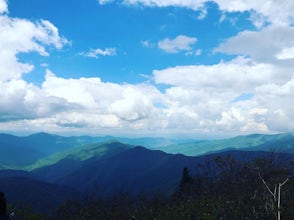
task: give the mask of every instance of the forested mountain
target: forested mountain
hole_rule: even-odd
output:
[[[65,205],[60,207],[58,214],[60,219],[67,219],[82,218],[86,210],[93,219],[109,219],[130,219],[130,213],[143,219],[176,219],[171,216],[174,216],[178,219],[196,219],[200,216],[211,216],[211,219],[218,219],[222,216],[226,216],[230,219],[242,219],[240,215],[249,216],[251,220],[253,215],[262,216],[264,212],[266,217],[260,219],[273,219],[275,208],[264,209],[261,205],[267,202],[271,202],[271,198],[258,175],[260,173],[271,187],[277,182],[289,178],[289,184],[285,189],[288,194],[283,191],[283,198],[288,200],[287,204],[283,203],[283,207],[287,207],[287,216],[291,215],[289,204],[293,204],[290,199],[292,194],[293,168],[294,155],[281,153],[239,151],[233,150],[210,155],[193,157],[177,154],[169,154],[156,150],[151,150],[141,147],[135,147],[126,149],[118,153],[80,160],[79,167],[70,161],[61,160],[55,164],[36,169],[29,172],[21,171],[0,171],[0,188],[7,192],[8,199],[19,207],[22,200],[26,204],[31,204],[34,209],[43,213],[53,214],[56,207],[60,206],[65,199],[70,199]],[[242,211],[252,206],[256,209],[256,213]],[[80,195],[87,195],[86,200],[80,199]],[[100,214],[113,217],[101,218]],[[238,201],[242,206],[238,206],[234,201]],[[187,169],[189,173],[182,172]]]
[[[181,154],[173,154],[118,142],[114,141],[100,142],[91,142],[104,139],[85,137],[64,137],[42,133],[25,137],[18,137],[10,135],[1,135],[0,144],[0,150],[7,158],[1,155],[0,160],[4,165],[0,171],[0,191],[5,191],[8,199],[18,211],[25,204],[32,206],[32,210],[66,219],[82,218],[79,213],[88,210],[95,211],[89,205],[94,202],[101,215],[108,213],[111,217],[104,219],[131,219],[130,213],[143,219],[174,219],[170,216],[179,216],[175,219],[198,219],[193,214],[193,207],[198,210],[203,219],[236,219],[239,214],[254,220],[254,213],[248,211],[248,215],[231,203],[236,200],[247,204],[245,208],[250,208],[252,204],[259,216],[265,211],[268,220],[276,208],[273,202],[267,210],[260,206],[264,202],[271,201],[258,174],[261,173],[272,189],[277,182],[290,178],[284,197],[288,200],[293,193],[292,189],[294,157],[293,150],[293,135],[289,134],[273,135],[259,135],[241,136],[225,140],[207,141],[199,141],[189,145],[180,144],[176,147],[183,146],[182,151],[193,153],[198,145],[198,151],[208,153],[201,156],[189,156]],[[223,205],[227,200],[237,212],[231,217],[225,217],[229,207]],[[117,206],[120,217],[113,217],[111,208],[114,202]],[[256,188],[256,195],[262,196],[257,200],[251,200],[244,191],[253,196]],[[139,196],[143,200],[144,208],[137,204]],[[204,208],[205,201],[217,208]],[[192,182],[183,187],[183,176],[187,175],[184,182]],[[21,160],[13,160],[13,151]],[[91,202],[89,203],[80,199],[91,197]],[[251,180],[255,184],[251,187],[247,186]],[[97,219],[98,214],[92,213],[92,218]],[[73,209],[77,212],[65,213]],[[66,200],[68,201],[64,206],[60,207]],[[59,212],[53,211],[59,206]],[[150,212],[159,208],[156,213]],[[208,214],[212,218],[202,216]],[[186,168],[186,175],[182,173]],[[287,216],[294,216],[290,212]]]
[[[53,182],[70,174],[81,167],[82,165],[91,161],[97,161],[108,158],[133,147],[133,146],[116,142],[104,142],[106,143],[84,145],[82,146],[44,158],[29,167],[29,168],[35,176],[41,176],[43,180]]]
[[[74,148],[84,147],[86,149],[101,143],[118,141],[122,143],[136,146],[138,145],[153,149],[161,150],[168,153],[181,153],[190,156],[196,156],[231,149],[239,149],[253,151],[281,151],[287,153],[294,153],[294,135],[292,134],[264,135],[256,134],[244,136],[239,136],[232,138],[220,140],[199,140],[195,141],[182,139],[154,138],[137,138],[133,139],[108,136],[99,137],[81,136],[65,137],[52,134],[42,133],[38,133],[23,137],[19,137],[7,134],[0,134],[0,169],[14,168],[15,169],[24,169],[24,167],[33,168],[51,163],[55,163],[58,158],[62,158],[71,153]]]

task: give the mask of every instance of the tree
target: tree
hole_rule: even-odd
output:
[[[180,183],[180,193],[184,194],[188,194],[190,191],[191,186],[193,182],[193,178],[190,176],[189,171],[187,167],[185,167],[183,168],[182,177]]]
[[[272,195],[275,202],[276,202],[277,208],[277,219],[280,220],[281,220],[281,205],[280,207],[281,201],[281,187],[286,184],[286,183],[289,179],[287,178],[283,181],[276,184],[275,185],[274,191],[271,190],[268,185],[262,177],[260,173],[260,172],[258,173],[261,180],[265,186],[268,192]]]

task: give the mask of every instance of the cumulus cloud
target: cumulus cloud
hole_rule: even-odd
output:
[[[0,103],[0,121],[6,121],[32,118],[48,114],[49,114],[53,108],[56,111],[64,106],[63,102],[64,101],[54,97],[47,97],[42,95],[42,91],[36,86],[23,80],[22,75],[31,71],[35,67],[31,64],[25,63],[21,63],[18,59],[17,55],[20,53],[25,53],[36,52],[42,56],[48,56],[47,47],[53,47],[57,49],[61,49],[65,45],[69,43],[67,39],[59,35],[58,29],[50,22],[45,20],[40,20],[36,22],[32,22],[25,19],[15,18],[11,18],[5,14],[1,14],[0,17],[0,29],[2,30],[0,33],[0,86],[1,90]],[[6,1],[0,0],[1,12],[8,12]]]
[[[59,36],[58,30],[53,24],[45,20],[41,20],[35,23],[24,19],[12,18],[5,15],[0,15],[0,29],[2,30],[0,33],[0,80],[21,79],[22,74],[30,72],[34,67],[33,65],[19,62],[17,56],[19,53],[23,53],[36,52],[44,57],[49,55],[46,49],[47,46],[51,46],[59,49],[64,45],[69,43],[69,41],[63,37]]]
[[[2,90],[0,102],[0,121],[9,121],[29,119],[34,119],[40,117],[46,117],[51,115],[62,111],[67,108],[74,108],[78,107],[65,101],[64,99],[52,96],[49,96],[37,86],[28,83],[23,80],[19,79],[19,80],[14,79],[7,82],[0,82],[1,90]]]
[[[167,38],[158,42],[158,47],[168,53],[177,53],[181,51],[188,51],[192,50],[192,45],[196,43],[197,42],[197,38],[185,36],[184,35],[180,35],[173,39],[171,39]]]
[[[117,126],[125,121],[130,121],[139,120],[148,117],[153,109],[154,102],[155,104],[160,96],[159,91],[153,86],[142,84],[137,85],[125,84],[121,85],[113,83],[104,83],[98,78],[90,78],[68,79],[58,77],[48,70],[47,69],[46,79],[42,86],[42,91],[49,96],[56,97],[64,100],[68,103],[74,104],[80,107],[82,110],[75,113],[75,118],[83,118],[83,114],[85,116],[93,114],[93,115],[109,117],[113,121],[115,126]],[[93,121],[89,120],[88,123],[95,127],[100,125],[101,123],[96,120]],[[73,112],[72,108],[66,111]]]
[[[104,132],[111,128],[113,132],[158,132],[162,131],[169,132],[183,132],[200,134],[213,132],[218,133],[236,133],[241,132],[248,133],[255,132],[288,131],[294,128],[289,122],[294,118],[292,106],[284,103],[291,103],[294,86],[294,79],[293,74],[287,74],[280,79],[280,74],[286,70],[273,65],[256,63],[250,59],[240,57],[232,61],[219,63],[212,66],[182,66],[154,71],[154,81],[159,84],[165,83],[170,87],[164,91],[160,91],[154,86],[147,84],[140,84],[136,85],[128,84],[105,83],[98,78],[62,78],[47,70],[45,80],[40,88],[20,80],[16,80],[4,83],[0,86],[7,91],[4,96],[2,94],[0,104],[2,125],[0,129],[24,126],[29,126],[35,129],[43,129],[56,132],[61,131],[62,127],[66,131],[86,132],[97,131]],[[243,94],[253,94],[252,96],[236,101]],[[16,123],[11,123],[12,119]]]
[[[45,80],[40,88],[31,84],[29,84],[22,80],[12,80],[8,82],[1,82],[0,85],[4,92],[1,96],[0,103],[0,121],[4,122],[15,121],[23,126],[23,124],[31,123],[33,127],[45,127],[52,129],[62,127],[77,129],[122,128],[132,127],[140,123],[127,123],[133,121],[146,119],[153,114],[154,104],[158,102],[160,98],[160,93],[155,87],[145,84],[136,85],[126,84],[121,85],[113,83],[104,83],[98,78],[87,78],[69,79],[58,77],[48,69]],[[8,125],[5,122],[0,128]],[[146,123],[140,127],[146,128]]]
[[[98,56],[116,56],[116,48],[106,48],[105,50],[99,48],[95,49],[90,49],[90,51],[86,52],[82,52],[78,54],[84,56],[89,57],[96,58],[96,59],[100,57]]]
[[[155,82],[171,85],[166,91],[165,97],[168,114],[175,119],[175,115],[181,115],[179,121],[189,127],[196,129],[218,132],[222,131],[257,132],[290,130],[294,127],[287,122],[293,115],[293,107],[285,103],[291,103],[293,92],[293,83],[294,75],[290,68],[286,69],[272,64],[259,63],[247,58],[240,57],[228,62],[223,62],[210,66],[199,65],[193,66],[181,66],[154,71],[154,78]],[[254,94],[246,99],[235,102],[236,98],[240,97],[243,94]],[[167,122],[171,123],[172,119]]]

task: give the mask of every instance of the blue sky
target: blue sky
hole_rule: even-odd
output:
[[[294,1],[263,0],[259,1],[191,0],[91,0],[84,1],[34,0],[19,1],[15,0],[0,0],[0,84],[1,88],[0,101],[0,131],[12,133],[31,133],[41,131],[63,134],[73,134],[145,136],[165,136],[214,137],[253,133],[266,133],[293,132],[294,108],[289,104],[293,101],[294,85],[293,63],[294,53],[294,36],[293,19]]]

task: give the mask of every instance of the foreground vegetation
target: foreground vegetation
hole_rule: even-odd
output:
[[[80,220],[104,219],[131,220],[129,219],[148,220],[156,219],[159,220],[205,220],[222,219],[226,220],[253,219],[267,219],[265,220],[277,219],[278,207],[278,183],[284,183],[281,188],[280,201],[280,206],[281,220],[294,219],[294,192],[293,175],[294,161],[286,161],[274,153],[270,158],[258,158],[245,162],[244,160],[238,161],[229,156],[223,157],[217,157],[207,160],[205,164],[194,164],[197,168],[195,173],[191,174],[188,168],[183,168],[183,173],[178,186],[174,193],[168,197],[155,192],[153,195],[145,195],[144,192],[134,198],[129,196],[128,192],[123,192],[116,196],[107,200],[103,200],[93,194],[91,194],[82,200],[70,200],[59,207],[53,217],[43,216],[39,214],[33,214],[29,209],[21,210],[16,210],[17,219],[31,219]]]

